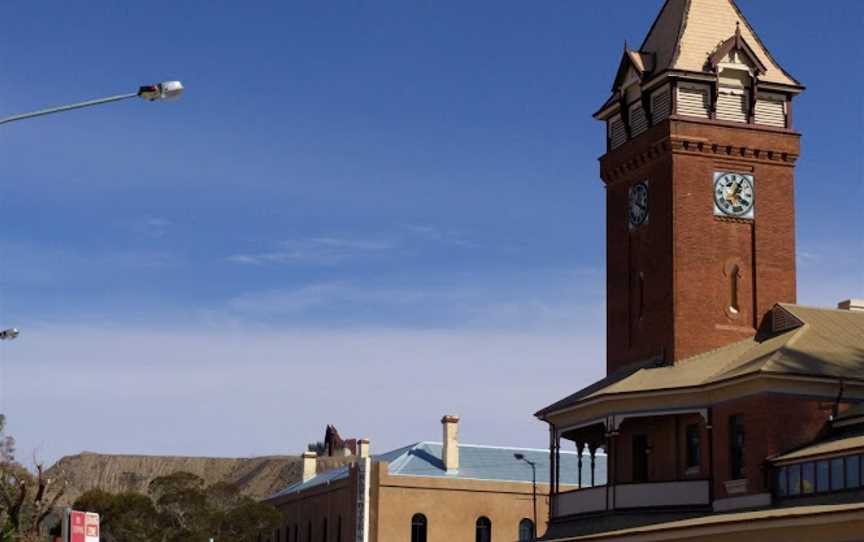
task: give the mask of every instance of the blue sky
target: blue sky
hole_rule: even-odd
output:
[[[4,165],[0,213],[0,324],[25,329],[20,341],[0,346],[0,404],[24,453],[51,459],[81,450],[206,455],[295,453],[333,422],[347,435],[370,437],[378,450],[415,440],[439,438],[439,415],[455,411],[464,417],[463,440],[487,444],[545,445],[544,428],[530,416],[535,409],[601,376],[604,363],[604,195],[595,160],[603,153],[603,127],[589,116],[607,96],[624,40],[639,45],[662,1],[612,3],[567,1],[521,2],[217,2],[133,3],[3,2],[0,15],[8,23],[0,38],[0,116],[136,89],[139,83],[181,78],[189,90],[181,102],[167,104],[123,103],[4,126],[0,132],[0,159]],[[824,306],[863,293],[861,203],[864,196],[861,27],[864,5],[854,0],[826,3],[780,0],[740,0],[739,5],[778,60],[809,88],[796,104],[795,123],[804,136],[796,190],[800,302]]]

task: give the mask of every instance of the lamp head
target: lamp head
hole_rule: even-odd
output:
[[[139,87],[138,96],[151,101],[165,101],[178,99],[182,95],[184,88],[180,81],[167,81],[157,84],[151,85],[147,85]]]
[[[520,453],[514,453],[513,455],[516,460],[524,460],[525,458],[524,454]]]
[[[17,328],[11,328],[4,330],[0,331],[0,340],[13,340],[19,336],[20,332]]]

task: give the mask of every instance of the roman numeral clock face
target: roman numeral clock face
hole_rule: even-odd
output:
[[[754,209],[755,197],[753,176],[729,172],[714,172],[714,214],[718,216],[731,216],[731,217],[752,219],[754,215]]]

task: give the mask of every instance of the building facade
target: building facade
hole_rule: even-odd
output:
[[[862,522],[858,455],[848,460],[815,460],[840,413],[864,400],[864,314],[848,303],[840,310],[796,306],[794,175],[801,142],[793,123],[793,104],[804,87],[777,62],[732,0],[667,0],[638,51],[625,47],[609,98],[594,116],[606,124],[607,151],[600,159],[600,173],[607,193],[607,377],[538,411],[537,416],[549,424],[552,489],[548,539],[577,536],[595,539],[648,535],[670,540],[689,539],[668,521],[691,522],[692,529],[736,535],[745,523],[771,518],[760,538],[782,539],[780,526],[830,517],[813,540],[829,540]],[[567,491],[559,484],[565,469],[558,459],[564,446],[581,451],[603,449],[608,453],[608,485]],[[826,467],[842,487],[853,502],[845,503],[830,491],[821,492],[819,512],[801,506],[804,472],[817,488],[820,474]]]
[[[549,456],[547,450],[540,450],[460,444],[458,440],[459,418],[446,415],[442,420],[442,442],[419,442],[380,455],[369,455],[369,441],[359,440],[356,462],[352,465],[319,472],[317,455],[307,452],[304,456],[304,478],[267,499],[282,513],[283,525],[273,532],[262,534],[262,542],[506,542],[534,539],[535,523],[545,527],[549,509]],[[601,454],[579,456],[574,452],[560,454],[566,474],[560,478],[561,487],[576,488],[581,475],[584,485],[605,483],[605,457]],[[532,480],[536,471],[536,501]]]

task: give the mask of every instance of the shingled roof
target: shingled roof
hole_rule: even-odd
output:
[[[864,382],[864,312],[815,308],[789,304],[777,304],[770,315],[775,327],[764,334],[733,343],[718,349],[669,364],[651,360],[624,368],[589,386],[537,412],[538,418],[602,396],[610,396],[652,391],[694,388],[753,374],[793,375]]]
[[[733,0],[667,0],[640,48],[640,53],[653,55],[655,59],[654,73],[670,70],[700,72],[705,71],[709,56],[724,42],[739,30],[743,39],[750,47],[766,69],[759,79],[765,82],[794,86],[801,85],[776,62]]]

